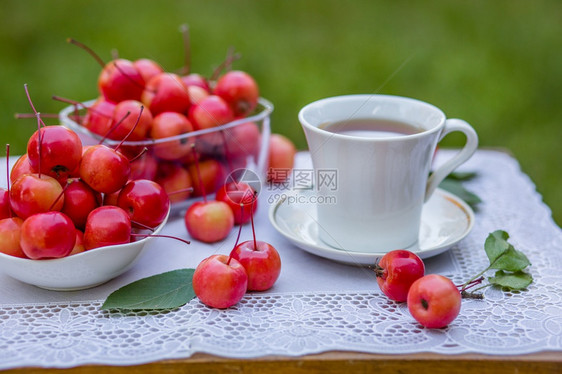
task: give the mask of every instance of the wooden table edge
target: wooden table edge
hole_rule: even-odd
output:
[[[520,355],[449,354],[424,353],[408,354],[374,354],[345,351],[330,351],[322,353],[300,356],[280,356],[276,355],[242,359],[221,357],[203,353],[197,353],[188,358],[164,360],[137,365],[125,366],[85,365],[65,369],[47,368],[28,368],[7,369],[3,374],[39,373],[43,374],[54,373],[72,373],[92,374],[101,372],[105,374],[178,373],[275,373],[362,373],[380,370],[385,373],[411,373],[422,374],[426,372],[433,374],[470,373],[487,374],[516,373],[562,373],[562,352],[549,351]]]

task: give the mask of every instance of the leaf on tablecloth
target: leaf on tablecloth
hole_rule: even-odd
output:
[[[178,269],[141,279],[131,283],[117,290],[110,294],[100,309],[144,310],[151,309],[155,310],[172,309],[182,306],[195,297],[192,285],[192,280],[194,269]]]

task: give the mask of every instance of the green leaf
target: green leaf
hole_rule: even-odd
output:
[[[474,172],[452,172],[444,179],[448,180],[467,181],[472,179],[476,177],[478,173]]]
[[[477,204],[479,204],[482,200],[475,194],[468,190],[462,185],[461,181],[452,179],[445,179],[440,183],[439,187],[447,191],[452,193],[464,201],[474,209],[476,209]]]
[[[135,310],[158,309],[172,309],[183,305],[195,297],[192,285],[192,280],[194,269],[178,269],[138,280],[127,285],[117,290],[110,294],[102,306],[101,310],[114,309]]]
[[[497,259],[499,257],[509,249],[510,245],[507,241],[509,237],[508,233],[502,230],[497,230],[491,233],[490,233],[485,242],[484,248],[491,264],[493,264]]]
[[[510,271],[519,271],[524,269],[531,264],[526,256],[521,252],[515,249],[513,246],[509,245],[509,248],[495,261],[491,264],[490,269],[496,269]]]
[[[533,279],[531,275],[522,271],[520,271],[513,273],[507,273],[502,270],[496,272],[494,277],[489,277],[488,279],[490,283],[497,286],[504,287],[508,288],[512,290],[520,290],[525,288],[532,283]]]

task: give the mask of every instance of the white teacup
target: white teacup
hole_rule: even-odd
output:
[[[317,204],[319,235],[324,242],[333,247],[348,251],[365,252],[386,252],[396,249],[417,250],[423,204],[429,199],[435,189],[446,176],[472,156],[478,145],[478,136],[470,124],[458,119],[448,119],[440,109],[428,103],[405,97],[381,95],[349,95],[323,99],[306,105],[298,114],[306,136],[316,177],[315,188],[318,195]],[[465,146],[454,156],[429,176],[430,167],[437,144],[445,135],[454,131],[463,132],[467,138]]]

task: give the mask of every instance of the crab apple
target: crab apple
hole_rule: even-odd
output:
[[[224,183],[225,177],[225,172],[224,167],[220,162],[215,159],[205,159],[207,160],[198,161],[191,164],[188,167],[194,189],[193,194],[196,196],[202,196],[204,191],[207,195],[214,192]],[[197,171],[197,167],[199,167],[199,172]],[[201,180],[199,177],[200,174]]]
[[[130,164],[127,158],[120,153],[104,145],[95,145],[90,147],[84,152],[80,165],[79,174],[81,179],[96,191],[103,193],[112,193],[122,188],[128,180],[130,173]]]
[[[184,219],[186,228],[191,237],[202,242],[211,243],[225,239],[231,231],[234,225],[234,216],[232,210],[225,202],[213,200],[215,201],[198,201],[192,204],[186,211]]]
[[[60,181],[65,181],[73,170],[79,165],[82,155],[82,144],[80,139],[76,133],[62,126],[48,126],[36,131],[30,138],[27,145],[28,160],[32,168],[36,170],[40,173],[44,173],[55,178]],[[41,146],[39,151],[39,137]]]
[[[225,146],[228,151],[228,156],[235,159],[238,158],[246,158],[247,156],[251,156],[257,159],[259,152],[261,135],[260,130],[257,124],[253,122],[247,122],[225,130],[227,135],[226,146]]]
[[[296,152],[296,147],[288,138],[280,134],[271,134],[269,141],[268,162],[268,180],[275,183],[284,181],[290,173],[294,165],[294,160]]]
[[[85,251],[84,242],[83,240],[84,236],[83,232],[78,229],[76,229],[76,239],[75,244],[72,250],[69,254],[70,255],[81,253]]]
[[[70,218],[61,212],[50,211],[33,215],[25,219],[21,227],[21,247],[26,256],[32,259],[59,258],[67,256],[72,250],[75,244],[76,238],[75,228]]]
[[[113,122],[113,115],[116,104],[107,100],[103,97],[99,97],[91,106],[87,108],[87,112],[82,122],[82,126],[86,128],[90,131],[101,136],[105,136],[111,129]]]
[[[150,110],[154,116],[165,111],[170,111],[182,113],[186,113],[191,104],[188,95],[186,86],[177,74],[170,73],[162,73],[153,77],[147,82],[146,87],[142,95],[142,101]]]
[[[194,105],[198,105],[202,100],[210,96],[210,92],[201,87],[192,85],[193,86],[188,86],[187,89],[188,95],[193,106]]]
[[[136,141],[146,139],[152,125],[153,117],[150,111],[146,108],[144,108],[141,102],[134,100],[124,100],[116,105],[113,114],[113,123],[115,124],[119,123],[107,136],[108,138],[116,140],[121,140],[125,138],[129,141]]]
[[[0,252],[9,255],[22,258],[26,258],[27,257],[24,253],[21,247],[20,241],[21,237],[21,227],[23,223],[22,219],[18,217],[11,218],[5,218],[0,220]]]
[[[86,250],[101,247],[129,243],[131,236],[131,222],[128,213],[116,206],[102,206],[93,210],[88,217],[84,233],[84,246]]]
[[[216,127],[225,124],[234,120],[234,114],[228,105],[221,97],[214,95],[210,95],[200,101],[197,105],[193,105],[189,110],[189,118],[196,130],[206,129]]]
[[[158,168],[158,162],[150,153],[145,153],[134,160],[130,162],[130,166],[131,170],[130,177],[131,180],[138,179],[142,179],[155,180]]]
[[[217,190],[215,200],[226,202],[233,212],[234,216],[235,224],[239,225],[249,222],[252,214],[254,214],[257,209],[257,200],[255,197],[255,191],[249,184],[242,182],[230,182],[222,186]]]
[[[63,188],[57,180],[47,175],[27,174],[20,177],[12,186],[10,190],[10,201],[13,212],[18,216],[24,219],[34,214],[50,211],[60,211],[64,203]]]
[[[31,167],[28,158],[27,153],[18,158],[14,164],[10,172],[10,182],[13,183],[23,175],[28,174],[34,174],[38,171]]]
[[[142,77],[145,82],[147,82],[153,77],[164,72],[164,70],[159,64],[154,61],[150,59],[144,58],[133,61],[133,66],[135,67]]]
[[[121,189],[117,191],[116,192],[103,194],[103,201],[102,205],[105,206],[109,205],[114,206],[118,206],[118,202],[117,204],[119,194],[121,191]]]
[[[423,276],[424,276],[425,268],[423,261],[415,253],[405,250],[394,250],[385,254],[375,266],[374,270],[377,278],[377,282],[382,292],[391,299],[398,302],[403,302],[407,300],[408,291],[412,283]]]
[[[231,253],[232,258],[238,260],[246,270],[248,277],[248,291],[264,291],[270,289],[279,277],[281,269],[281,259],[276,249],[268,243],[261,241],[248,240],[237,245]]]
[[[145,82],[140,73],[131,61],[120,58],[107,63],[100,73],[98,80],[98,87],[101,94],[109,101],[117,103],[126,100],[135,100],[140,101],[145,86]]]
[[[418,279],[411,286],[407,298],[407,306],[412,316],[422,325],[429,328],[441,328],[446,326],[454,320],[458,316],[461,306],[461,295],[458,289],[450,279],[441,275],[431,274]]]
[[[192,73],[181,77],[181,79],[185,84],[188,87],[194,86],[199,87],[203,89],[208,92],[210,92],[210,87],[207,79],[201,75],[196,73]]]
[[[128,213],[134,226],[136,222],[143,226],[154,228],[162,223],[168,213],[170,205],[170,201],[167,194],[161,186],[155,182],[148,180],[141,179],[129,181],[121,191],[118,196],[117,205]]]
[[[248,279],[245,269],[238,261],[225,255],[213,255],[200,262],[194,272],[192,282],[194,292],[201,302],[210,307],[223,309],[228,308],[238,303],[242,298],[246,292]]]
[[[180,165],[175,163],[161,163],[159,166],[155,181],[164,188],[172,203],[183,201],[190,197],[191,193],[190,189],[193,185],[190,173]]]
[[[193,131],[193,126],[186,116],[180,113],[174,112],[163,112],[154,117],[150,134],[151,138],[158,139],[172,137],[185,134]],[[161,143],[156,142],[153,147],[154,154],[161,159],[168,160],[177,160],[184,157],[190,153],[192,149],[193,140],[189,138],[184,137],[177,140],[171,140]]]
[[[5,189],[1,188],[0,189],[0,219],[8,218],[12,217],[12,209],[10,204],[10,200],[9,191]]]
[[[64,213],[72,220],[76,228],[84,229],[88,214],[93,210],[102,204],[102,197],[100,193],[94,190],[85,183],[79,179],[74,178],[67,181],[68,186],[64,190],[64,204],[61,210]]]
[[[219,78],[213,91],[214,94],[223,98],[230,106],[236,117],[237,116],[246,116],[252,112],[256,107],[259,99],[259,91],[258,86],[253,78],[245,72],[233,70],[226,73]]]

